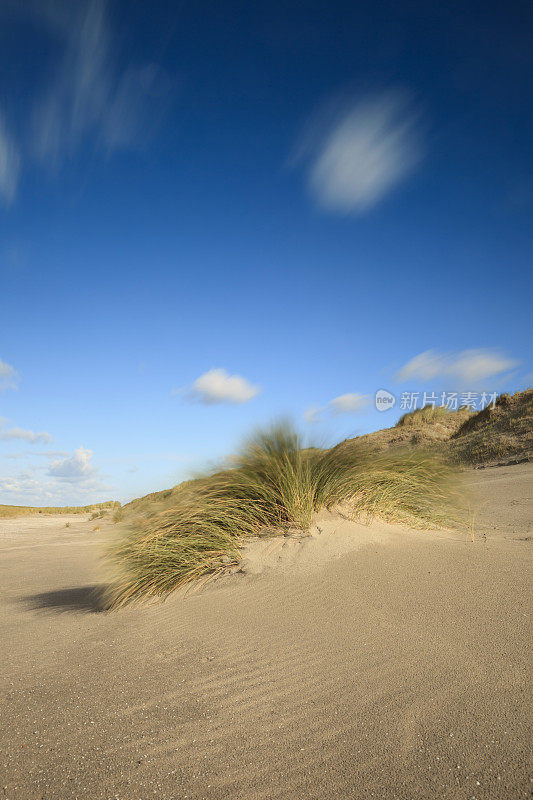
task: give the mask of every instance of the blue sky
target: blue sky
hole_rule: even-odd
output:
[[[393,424],[402,412],[402,392],[436,395],[471,392],[480,404],[483,392],[515,391],[532,383],[531,323],[533,178],[531,92],[533,82],[532,7],[521,2],[451,4],[411,3],[108,3],[98,0],[7,3],[0,9],[0,320],[0,502],[24,504],[84,503],[109,498],[125,500],[175,483],[231,451],[248,431],[281,415],[290,415],[308,438],[324,444]],[[395,407],[377,412],[374,397],[381,388],[396,395]]]

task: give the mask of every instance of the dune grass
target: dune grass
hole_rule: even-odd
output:
[[[98,511],[112,509],[120,507],[119,501],[107,501],[105,502],[84,506],[41,507],[6,505],[0,505],[0,518],[15,518],[23,516],[43,515],[82,514],[92,512],[94,513]]]
[[[441,422],[451,421],[453,419],[454,422],[460,424],[467,420],[474,415],[467,407],[462,406],[455,410],[450,410],[442,406],[432,406],[431,404],[402,415],[396,424],[396,427],[418,426]]]
[[[134,599],[167,594],[185,583],[206,575],[213,575],[239,563],[241,546],[247,538],[294,528],[309,530],[315,512],[341,504],[350,514],[367,519],[374,517],[428,527],[445,523],[449,519],[456,482],[456,471],[444,461],[425,453],[411,451],[375,454],[364,448],[348,454],[333,450],[304,449],[297,433],[287,424],[278,424],[251,437],[227,467],[187,483],[181,492],[174,492],[172,506],[130,519],[109,554],[116,571],[104,602],[111,609]]]

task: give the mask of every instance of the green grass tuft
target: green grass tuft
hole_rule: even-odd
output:
[[[129,521],[118,541],[113,544],[109,555],[117,571],[106,597],[107,607],[116,607],[134,599],[167,594],[183,584],[206,575],[214,575],[239,562],[241,545],[249,537],[287,528],[309,529],[315,512],[341,504],[357,517],[374,517],[428,527],[449,522],[457,474],[446,462],[426,453],[407,451],[375,454],[363,448],[347,453],[336,450],[304,449],[297,433],[287,424],[281,423],[252,437],[231,461],[231,466],[189,482],[172,495],[173,505],[150,515],[145,511]]]

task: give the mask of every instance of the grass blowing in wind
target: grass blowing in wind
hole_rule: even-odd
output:
[[[324,508],[342,507],[343,513],[368,521],[373,518],[427,527],[449,524],[454,512],[458,473],[445,461],[427,453],[408,451],[397,451],[376,454],[365,448],[348,452],[304,448],[297,432],[288,423],[278,423],[252,436],[227,467],[183,484],[169,495],[165,509],[153,511],[146,505],[128,520],[108,555],[117,572],[104,601],[111,608],[146,597],[166,595],[184,584],[205,576],[215,575],[240,562],[242,545],[248,538],[296,527],[304,532],[310,528],[314,514]]]

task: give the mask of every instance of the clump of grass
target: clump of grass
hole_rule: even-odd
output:
[[[144,515],[129,523],[118,541],[113,545],[110,556],[118,572],[108,591],[106,600],[108,607],[117,607],[133,599],[167,594],[183,584],[206,575],[213,575],[239,562],[241,545],[248,538],[275,529],[310,528],[314,512],[341,504],[357,516],[368,518],[375,517],[427,526],[443,524],[451,507],[456,473],[446,462],[428,454],[412,451],[375,454],[363,448],[347,453],[336,450],[304,449],[297,433],[288,424],[279,424],[250,438],[228,467],[192,481],[180,492],[176,492],[174,505],[152,515]]]
[[[401,427],[438,422],[445,418],[450,413],[445,407],[439,406],[426,405],[422,408],[403,414],[396,424],[396,427]]]

